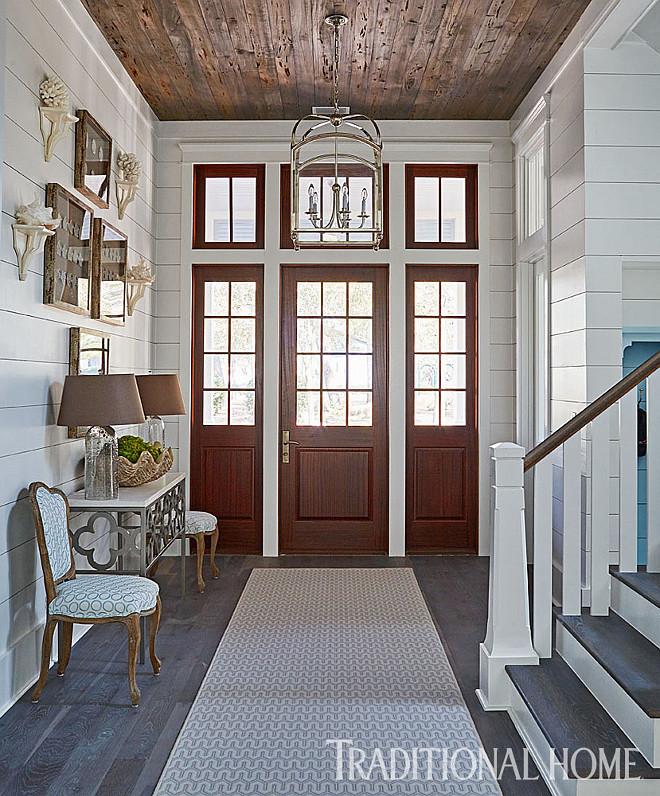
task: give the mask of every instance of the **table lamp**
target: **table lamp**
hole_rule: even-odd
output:
[[[160,415],[184,415],[186,411],[181,392],[178,375],[174,374],[137,375],[137,384],[144,412],[147,417],[145,435],[149,443],[158,444],[165,448],[165,424]]]
[[[118,498],[118,444],[114,429],[110,424],[122,425],[145,422],[145,418],[134,374],[115,374],[111,375],[66,375],[57,424],[61,426],[89,426],[85,439],[85,497],[89,500],[110,500]]]

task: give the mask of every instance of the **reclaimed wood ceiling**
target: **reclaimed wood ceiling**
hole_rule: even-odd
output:
[[[331,93],[332,31],[323,21],[327,13],[346,13],[350,23],[342,29],[340,100],[355,112],[364,112],[378,119],[509,119],[587,6],[589,0],[284,0],[81,0],[160,120],[209,119],[293,119],[310,112],[311,105],[328,105]]]

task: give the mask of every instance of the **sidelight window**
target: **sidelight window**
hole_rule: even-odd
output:
[[[203,416],[205,425],[253,426],[255,421],[256,356],[256,282],[250,281],[205,282],[204,311],[204,325]]]
[[[457,281],[415,281],[414,289],[413,355],[414,359],[414,425],[419,426],[465,426],[466,419],[466,283]]]

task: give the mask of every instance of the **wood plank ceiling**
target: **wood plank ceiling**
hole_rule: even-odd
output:
[[[350,24],[341,31],[340,102],[379,119],[508,119],[589,4],[587,0],[98,0],[81,0],[160,119],[293,119],[310,112],[311,105],[328,105],[331,92],[332,30],[323,21],[327,13],[340,12],[348,15]]]

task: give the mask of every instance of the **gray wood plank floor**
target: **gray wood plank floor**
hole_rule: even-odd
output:
[[[379,557],[292,556],[270,559],[253,556],[226,555],[217,558],[221,576],[215,582],[205,570],[207,589],[203,596],[197,592],[190,558],[186,599],[179,600],[178,559],[166,560],[157,574],[163,599],[163,615],[157,648],[164,665],[160,677],[154,678],[148,664],[139,668],[138,681],[142,694],[139,709],[130,708],[126,674],[126,633],[123,625],[96,625],[74,648],[65,678],[56,678],[54,669],[38,705],[31,704],[28,693],[0,719],[0,794],[8,796],[150,796],[248,577],[253,567],[321,567],[412,566],[433,616],[459,684],[487,752],[512,746],[522,768],[522,743],[506,714],[483,712],[474,693],[478,683],[478,646],[485,634],[488,570],[488,559],[457,556],[419,556],[402,559]],[[548,791],[542,781],[517,783],[509,773],[500,783],[504,796],[547,796]]]

